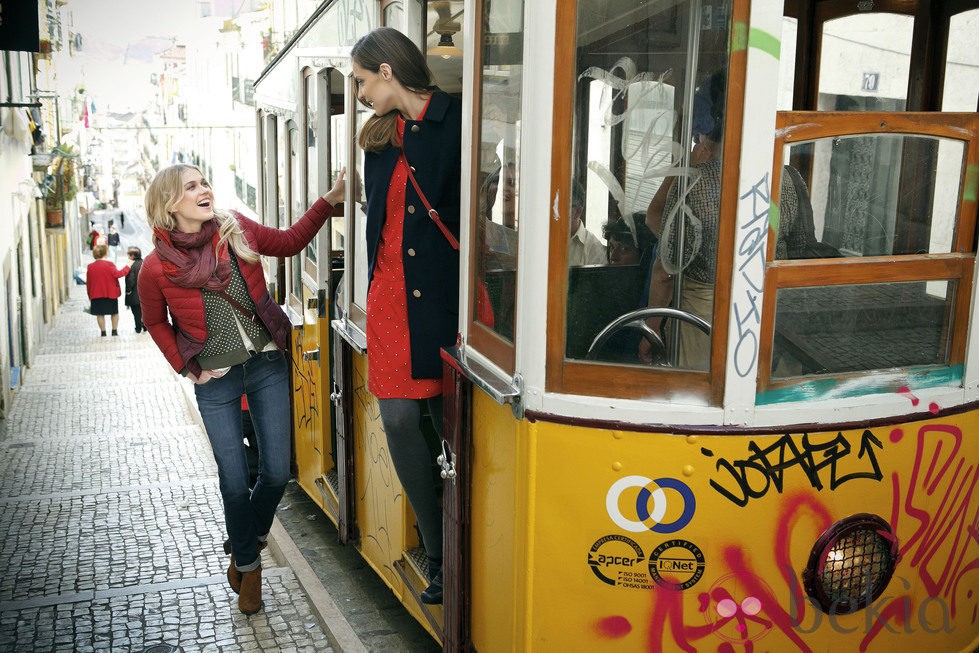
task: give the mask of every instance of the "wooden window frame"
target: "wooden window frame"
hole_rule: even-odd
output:
[[[549,248],[550,253],[547,274],[547,339],[545,389],[549,392],[628,399],[651,399],[686,402],[697,399],[715,407],[722,404],[726,376],[728,330],[736,229],[734,217],[737,213],[747,55],[747,48],[729,48],[720,214],[710,361],[710,369],[706,372],[590,362],[566,358],[567,285],[568,281],[567,249],[568,235],[567,219],[550,221]],[[558,57],[555,62],[550,197],[557,198],[557,211],[560,216],[569,216],[572,172],[574,105],[566,99],[574,96],[576,77],[576,57]],[[556,20],[555,51],[576,52],[577,2],[558,2]],[[733,39],[736,25],[749,25],[749,1],[732,0],[730,21]]]
[[[948,366],[964,364],[975,259],[974,241],[976,228],[977,199],[969,191],[967,170],[979,167],[979,115],[966,113],[880,112],[827,112],[803,111],[777,113],[772,188],[772,200],[777,206],[779,199],[784,148],[789,144],[839,136],[886,134],[940,137],[963,142],[965,147],[956,226],[950,254],[899,255],[816,259],[774,260],[775,232],[769,229],[758,368],[757,388],[759,393],[797,385],[815,379],[843,379],[879,374],[879,369],[837,374],[823,374],[774,380],[771,376],[777,290],[791,288],[904,282],[909,281],[954,281],[956,285],[952,318],[953,329],[948,358]]]

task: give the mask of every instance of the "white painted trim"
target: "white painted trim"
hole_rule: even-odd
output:
[[[770,53],[750,45],[752,32],[766,33],[775,38],[781,39],[782,21],[781,2],[756,1],[752,3],[748,25],[744,26],[747,51],[747,64],[739,173],[734,258],[731,282],[731,303],[729,307],[727,353],[724,394],[725,424],[750,423],[753,417],[757,383],[764,281],[773,160],[779,67],[779,60]],[[736,34],[739,26],[732,25]]]
[[[525,4],[524,27],[524,72],[521,93],[521,116],[519,173],[520,193],[518,209],[519,225],[515,338],[515,372],[523,377],[525,385],[524,407],[534,410],[540,409],[545,383],[548,248],[554,198],[550,197],[555,57],[568,55],[555,52],[557,0],[534,0]]]

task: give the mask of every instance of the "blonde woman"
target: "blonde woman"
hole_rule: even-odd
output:
[[[148,223],[153,230],[154,250],[144,259],[137,283],[144,324],[173,369],[193,380],[197,402],[217,465],[232,559],[227,574],[232,589],[239,594],[238,607],[245,615],[262,609],[260,549],[264,548],[273,517],[289,477],[290,436],[289,385],[286,351],[289,320],[268,293],[259,255],[290,257],[302,251],[324,223],[333,206],[342,201],[343,178],[287,230],[265,227],[239,214],[216,210],[211,186],[197,167],[179,164],[160,171],[149,186],[145,198]],[[241,396],[246,395],[258,441],[259,475],[251,491],[242,435]]]

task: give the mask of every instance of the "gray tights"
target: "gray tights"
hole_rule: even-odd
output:
[[[442,560],[442,512],[433,475],[434,458],[421,430],[420,423],[422,402],[427,401],[437,432],[442,433],[442,396],[427,399],[378,399],[380,414],[386,434],[389,452],[397,474],[417,519],[427,554],[430,558]]]

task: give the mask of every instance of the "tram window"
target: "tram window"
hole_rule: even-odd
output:
[[[879,12],[850,15],[825,21],[822,28],[819,71],[818,110],[855,111],[902,111],[906,109],[910,70],[910,56],[914,23],[913,16]]]
[[[951,111],[974,112],[979,110],[979,53],[972,40],[979,29],[979,9],[974,9],[954,15],[950,19],[946,55],[942,101],[942,111]]]
[[[957,224],[958,197],[963,175],[964,142],[936,137],[898,134],[863,134],[831,137],[786,146],[782,160],[802,164],[802,170],[812,170],[807,180],[796,170],[783,168],[775,259],[885,256],[907,254],[941,254],[950,253]]]
[[[566,358],[645,365],[651,353],[636,329],[626,329],[596,349],[596,335],[618,318],[644,307],[673,307],[712,323],[720,208],[730,8],[729,2],[675,2],[628,4],[598,0],[578,0],[574,130],[572,146],[572,175],[568,241]],[[656,352],[675,369],[708,371],[711,346],[710,336],[670,323],[667,332],[679,329],[680,337],[666,344],[666,350]],[[610,265],[605,245],[596,235],[621,226],[640,244],[639,231],[647,225],[660,240],[657,249],[644,251],[640,264]],[[675,286],[648,283],[660,265],[679,281]],[[598,244],[598,256],[586,253]],[[574,218],[580,213],[582,227]]]
[[[366,207],[362,195],[362,183],[364,164],[364,150],[358,146],[355,150],[355,170],[347,178],[354,186],[355,192],[361,195],[348,210],[348,215],[351,216],[350,235],[353,239],[350,265],[345,267],[353,270],[353,289],[350,315],[354,322],[362,329],[366,331],[366,305],[368,280],[366,232]],[[372,115],[372,111],[359,102],[355,102],[356,133],[359,134],[365,122]],[[356,97],[356,90],[350,87],[349,91],[352,97]],[[351,76],[347,84],[353,84]]]
[[[289,204],[289,214],[288,219],[291,224],[303,216],[305,196],[302,187],[300,160],[300,132],[298,127],[294,122],[290,121],[288,132],[289,164],[288,168],[289,184],[288,200]],[[291,282],[291,293],[300,303],[303,297],[302,270],[302,252],[292,257]]]
[[[810,375],[842,373],[928,365],[947,365],[950,348],[950,335],[953,331],[952,316],[956,286],[955,282],[937,280],[899,283],[785,288],[777,290],[771,378],[778,379]]]
[[[286,177],[286,168],[289,157],[289,130],[280,124],[278,131],[278,145],[276,149],[278,165],[276,166],[277,172],[276,182],[277,186],[277,203],[276,212],[278,228],[282,229],[288,227],[288,187]],[[279,118],[280,123],[283,119]]]
[[[329,189],[338,177],[341,169],[345,166],[348,138],[346,127],[344,86],[345,82],[343,75],[337,69],[330,69],[327,76],[327,84],[329,103],[329,154],[327,159],[328,165],[329,183],[324,185]],[[331,221],[330,244],[331,249],[335,251],[342,251],[344,246],[343,238],[345,226],[343,215],[333,217]]]
[[[523,77],[522,28],[523,0],[511,0],[490,4],[484,15],[482,42],[486,44],[482,50],[477,156],[476,224],[475,275],[481,282],[474,287],[472,311],[473,319],[494,332],[510,345],[514,342],[516,266],[519,216],[519,159],[521,87]],[[476,335],[474,345],[485,344]]]
[[[782,32],[779,57],[779,66],[777,110],[793,110],[795,86],[795,67],[797,48],[798,26],[798,19],[793,17],[785,16],[782,22]]]
[[[402,31],[405,29],[405,9],[401,0],[393,0],[384,4],[382,12],[383,24],[385,26],[392,27]]]
[[[316,89],[316,75],[307,70],[303,77],[303,96],[306,109],[306,117],[304,138],[305,146],[305,203],[303,210],[311,206],[319,198],[319,159],[318,154],[319,108],[318,95]],[[319,234],[305,247],[307,261],[314,266],[318,263]]]
[[[264,115],[263,173],[264,201],[262,216],[262,223],[267,226],[277,226],[277,205],[280,195],[280,188],[278,182],[278,160],[276,156],[278,139],[278,118],[273,114]]]

